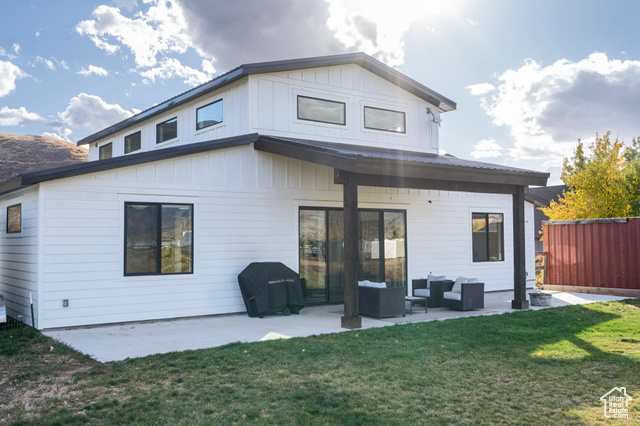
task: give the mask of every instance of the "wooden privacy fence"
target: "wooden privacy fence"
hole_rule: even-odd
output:
[[[543,221],[543,241],[546,254],[545,289],[607,294],[626,296],[640,296],[640,218],[591,219],[564,221]]]

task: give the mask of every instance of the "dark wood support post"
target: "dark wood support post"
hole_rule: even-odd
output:
[[[525,227],[524,200],[525,188],[519,185],[513,195],[513,225],[514,267],[514,298],[512,301],[512,309],[529,309],[529,304],[526,292],[526,264],[525,241]]]
[[[343,180],[344,228],[344,315],[341,319],[341,327],[351,329],[361,328],[361,317],[359,316],[358,295],[358,261],[359,257],[358,248],[358,204],[357,183],[352,174],[344,172],[340,172],[340,176]]]

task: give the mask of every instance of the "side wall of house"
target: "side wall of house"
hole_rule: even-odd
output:
[[[333,184],[333,169],[256,151],[250,146],[243,146],[44,183],[44,316],[43,328],[238,312],[245,311],[236,276],[252,261],[280,261],[298,271],[298,216],[300,207],[342,207],[342,186]],[[379,188],[360,188],[360,207],[407,210],[408,280],[433,272],[455,277],[459,275],[475,276],[487,283],[487,289],[512,289],[513,283],[511,196]],[[124,202],[192,203],[194,207],[194,275],[123,277],[124,239]],[[504,213],[505,247],[506,259],[502,262],[472,263],[471,258],[471,216],[473,212]],[[63,307],[63,299],[69,300],[69,307]]]
[[[427,106],[437,113],[435,107],[384,79],[356,65],[350,65],[316,68],[305,70],[254,75],[249,77],[249,91],[251,126],[253,132],[272,135],[352,144],[438,153],[438,127],[427,113]],[[297,119],[297,96],[303,96],[341,102],[346,105],[346,125],[339,125]],[[364,106],[369,107],[405,112],[406,132],[402,133],[369,129],[364,127]]]
[[[39,187],[35,186],[0,198],[0,294],[4,295],[7,314],[15,319],[21,316],[22,321],[32,326],[32,318],[30,306],[30,297],[33,301],[35,322],[38,327],[39,290],[38,286],[39,276]],[[21,233],[7,233],[7,207],[20,204],[22,214]]]

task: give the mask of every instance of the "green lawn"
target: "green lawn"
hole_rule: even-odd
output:
[[[0,422],[22,424],[115,423],[210,424],[255,422],[269,424],[565,424],[605,423],[600,397],[614,387],[624,386],[634,399],[630,406],[631,421],[616,420],[615,424],[631,424],[640,418],[640,299],[623,302],[614,302],[402,325],[313,337],[224,346],[219,348],[168,354],[101,365],[47,338],[23,329],[0,333]]]

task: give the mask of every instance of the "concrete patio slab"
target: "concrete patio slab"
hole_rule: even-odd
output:
[[[237,314],[169,320],[149,321],[111,325],[49,330],[43,333],[101,362],[117,361],[160,353],[210,348],[236,342],[251,342],[348,331],[340,327],[340,319],[343,314],[343,305],[327,305],[304,308],[299,315],[284,316],[273,315],[262,318],[251,318],[244,314]],[[418,322],[482,315],[492,315],[515,311],[510,308],[513,291],[485,293],[485,310],[460,312],[442,308],[430,308],[426,314],[423,306],[414,306],[413,315],[381,319],[362,317],[362,328],[382,327],[399,323]],[[552,307],[618,300],[624,297],[546,291],[552,295]],[[544,307],[532,307],[532,309],[544,309]]]

